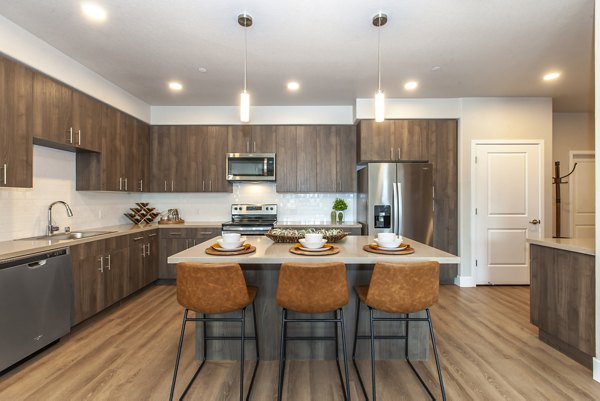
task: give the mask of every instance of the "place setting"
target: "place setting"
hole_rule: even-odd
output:
[[[402,242],[403,238],[393,233],[379,233],[372,243],[363,246],[363,250],[373,253],[392,255],[405,255],[415,253],[414,249],[408,244]]]
[[[340,249],[331,244],[327,243],[327,239],[323,238],[323,233],[306,233],[304,239],[299,239],[299,243],[296,244],[289,249],[290,252],[295,254],[309,256],[320,256],[331,255],[339,253]]]
[[[248,243],[245,243],[247,237],[241,237],[241,235],[237,233],[223,233],[220,239],[205,250],[207,254],[218,256],[227,256],[248,254],[256,251],[257,248]]]

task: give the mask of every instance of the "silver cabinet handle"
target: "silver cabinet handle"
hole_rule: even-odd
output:
[[[146,244],[143,244],[142,247],[142,252],[141,256],[144,257],[146,256]]]
[[[105,272],[104,271],[104,267],[103,260],[105,259],[101,256],[100,258],[99,256],[100,266],[98,269],[100,272],[101,273]]]
[[[247,141],[246,144],[246,152],[248,153],[250,152],[249,147],[249,141]]]
[[[392,160],[394,159],[393,148],[390,148],[390,159]]]
[[[128,189],[128,179],[126,178],[124,178],[124,188],[126,192]]]
[[[253,141],[253,152],[256,152],[256,143],[257,142]]]
[[[3,166],[3,184],[6,185],[7,185],[7,163],[4,163]]]
[[[78,144],[80,147],[81,143],[81,130],[78,130]]]
[[[211,235],[214,233],[212,232],[201,232],[198,234],[205,235]]]
[[[121,192],[122,188],[122,177],[119,177],[119,189]]]
[[[156,233],[152,233],[148,235],[149,237],[153,237],[157,235]]]
[[[204,193],[205,189],[205,182],[203,179],[202,184],[202,190]]]
[[[189,239],[186,239],[186,249],[189,248]]]
[[[71,126],[69,129],[69,136],[68,143],[73,144],[73,129]]]
[[[137,241],[144,238],[142,237],[144,236],[139,236],[141,237],[137,237],[133,238],[133,241]]]
[[[107,263],[107,268],[110,272],[111,268],[111,256],[110,254],[106,256],[107,261],[108,265]]]
[[[175,191],[174,190],[174,182],[175,181],[171,180],[171,192]]]
[[[177,235],[181,235],[184,233],[180,232],[171,232],[168,234],[173,236]]]
[[[151,250],[150,246],[150,243],[147,243],[147,256],[150,256],[151,253],[150,248]]]
[[[196,246],[196,241],[194,238],[193,242],[193,246]]]
[[[210,180],[209,183],[209,192],[212,192],[212,180]]]
[[[401,148],[399,147],[397,148],[398,152],[398,160],[401,160],[402,159],[401,154]]]
[[[143,179],[140,179],[140,187],[139,191],[142,192],[143,192]]]
[[[165,179],[164,184],[164,190],[166,193],[167,189],[167,182]]]

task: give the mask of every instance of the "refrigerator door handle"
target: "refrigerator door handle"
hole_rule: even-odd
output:
[[[399,200],[398,198],[397,183],[393,182],[393,194],[392,215],[392,228],[393,232],[397,234],[399,230],[398,229],[398,204]]]
[[[398,182],[397,185],[397,195],[396,195],[398,200],[397,203],[397,231],[394,232],[398,235],[399,235],[403,234],[400,232],[403,226],[403,217],[402,213],[403,209],[402,199],[402,183]]]

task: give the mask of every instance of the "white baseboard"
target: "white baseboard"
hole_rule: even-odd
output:
[[[595,356],[593,359],[593,379],[598,382],[600,382],[600,359],[597,359]]]
[[[475,287],[476,285],[475,277],[473,276],[457,276],[454,280],[454,284],[460,287]]]

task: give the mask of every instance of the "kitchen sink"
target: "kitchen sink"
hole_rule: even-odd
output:
[[[86,238],[116,232],[114,231],[75,231],[73,232],[56,234],[52,235],[46,235],[34,237],[25,238],[17,239],[18,241],[23,240],[49,240],[53,241],[68,240],[72,240]]]

